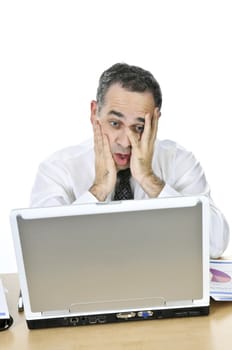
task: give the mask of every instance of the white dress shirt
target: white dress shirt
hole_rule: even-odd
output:
[[[95,166],[93,140],[91,139],[82,144],[64,149],[55,153],[49,158],[40,164],[31,195],[30,207],[44,207],[62,205],[66,205],[99,201],[88,190],[93,184],[95,177]],[[221,256],[227,246],[229,238],[229,227],[223,215],[215,206],[210,196],[210,190],[201,166],[192,153],[186,150],[175,142],[168,140],[161,141],[156,140],[154,156],[152,165],[155,175],[164,181],[165,185],[158,197],[162,197],[203,194],[209,197],[211,210],[210,235],[210,255],[215,258]],[[149,197],[134,179],[131,179],[131,185],[135,199],[144,199]],[[111,193],[106,200],[108,201],[113,198],[114,193]]]

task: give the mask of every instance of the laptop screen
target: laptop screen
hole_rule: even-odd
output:
[[[201,299],[203,295],[203,265],[202,226],[202,203],[198,201],[198,205],[173,208],[129,210],[125,212],[117,211],[112,212],[86,213],[81,215],[49,216],[38,218],[25,218],[17,214],[17,221],[31,308],[31,312],[46,312],[58,310],[67,310],[80,313],[97,313],[117,310],[163,306],[178,301]]]

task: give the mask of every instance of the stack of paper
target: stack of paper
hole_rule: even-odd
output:
[[[217,300],[226,301],[231,301],[232,299],[232,261],[231,259],[229,260],[210,260],[210,295],[213,299]]]
[[[5,320],[10,318],[7,305],[5,294],[3,287],[2,281],[0,278],[0,327],[3,327],[3,323],[5,323]]]

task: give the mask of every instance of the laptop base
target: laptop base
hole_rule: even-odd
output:
[[[112,323],[134,321],[151,320],[169,318],[188,317],[201,316],[205,316],[209,315],[209,306],[202,307],[179,309],[154,310],[142,311],[133,311],[118,313],[96,315],[82,316],[63,317],[57,318],[51,318],[36,320],[27,320],[27,325],[29,329],[36,329],[57,327],[80,326],[98,324]]]

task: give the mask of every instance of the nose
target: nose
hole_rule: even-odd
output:
[[[129,139],[124,130],[120,131],[120,132],[117,137],[117,143],[124,148],[130,148],[131,146],[130,140]]]

